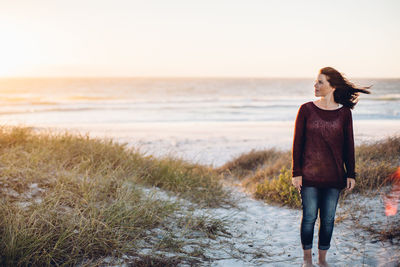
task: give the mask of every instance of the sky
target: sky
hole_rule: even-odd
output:
[[[104,76],[113,77],[290,77],[314,77],[320,68],[327,66],[334,67],[349,77],[400,78],[400,0],[359,0],[345,1],[305,0],[301,1],[291,0],[142,0],[22,0],[16,1],[0,0],[0,77],[62,77],[67,76],[90,77]]]

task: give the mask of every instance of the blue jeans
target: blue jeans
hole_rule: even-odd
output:
[[[314,227],[318,214],[318,208],[320,211],[320,222],[318,246],[320,250],[329,250],[334,224],[335,214],[340,192],[340,189],[332,188],[326,188],[306,187],[302,186],[301,191],[302,206],[303,214],[301,224],[301,242],[304,250],[311,249],[313,243]]]

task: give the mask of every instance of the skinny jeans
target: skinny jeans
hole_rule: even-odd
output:
[[[320,214],[320,224],[318,238],[318,248],[321,250],[328,250],[330,247],[330,243],[333,231],[334,225],[335,214],[340,192],[340,189],[334,188],[323,188],[309,187],[302,186],[300,191],[302,202],[302,212],[303,210],[301,225],[301,242],[304,250],[311,249],[313,244],[314,227],[318,214],[318,209]]]

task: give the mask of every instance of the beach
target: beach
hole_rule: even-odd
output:
[[[53,127],[36,125],[35,128],[41,131],[51,130],[61,132],[67,131],[82,134],[88,134],[93,137],[113,139],[139,149],[145,153],[157,156],[173,155],[189,161],[218,167],[241,154],[254,150],[260,150],[274,148],[280,150],[291,150],[294,127],[294,122],[270,121],[272,122],[207,122],[163,123],[137,123],[118,125],[109,124],[101,125],[83,125],[78,123]],[[367,121],[354,121],[353,125],[356,145],[382,140],[388,137],[400,134],[400,120],[371,120]]]
[[[180,0],[164,1],[40,1],[2,1],[0,11],[0,225],[0,266],[227,267],[351,266],[358,267],[400,267],[400,49],[400,1],[184,1]],[[322,248],[331,240],[326,265],[324,252],[318,251],[320,231]],[[311,256],[302,249],[310,244],[310,231],[315,218]],[[333,188],[340,189],[338,198],[333,198]],[[308,186],[313,184],[319,189],[317,195]]]
[[[28,126],[43,130],[49,129],[85,133],[99,137],[109,137],[136,147],[155,155],[164,155],[170,153],[191,161],[218,166],[244,152],[269,148],[287,150],[291,149],[295,118],[301,104],[317,99],[313,96],[313,79],[298,78],[112,78],[24,78],[19,79],[0,79],[0,124]],[[397,134],[400,130],[400,79],[354,79],[360,85],[373,85],[371,95],[362,95],[359,102],[353,111],[354,131],[356,144],[382,139],[387,136]]]
[[[244,153],[268,149],[287,151],[291,150],[294,128],[294,122],[298,108],[303,103],[313,100],[309,90],[312,80],[306,79],[269,80],[265,79],[118,79],[111,80],[91,79],[47,79],[40,81],[0,81],[0,93],[2,97],[2,105],[0,109],[0,123],[4,126],[21,126],[32,127],[35,132],[67,133],[86,135],[102,139],[107,138],[139,150],[149,156],[161,157],[168,156],[216,168]],[[211,266],[290,266],[301,263],[302,259],[299,232],[301,211],[268,204],[256,199],[243,190],[239,182],[232,188],[236,197],[241,199],[238,209],[210,208],[196,210],[196,213],[229,219],[229,232],[233,235],[228,240],[220,237],[210,243],[205,253],[212,261]],[[378,80],[377,94],[363,98],[353,112],[354,137],[356,145],[383,140],[388,137],[400,135],[400,100],[398,80]],[[370,239],[365,231],[352,229],[351,221],[343,221],[335,229],[332,246],[327,259],[335,259],[338,266],[394,266],[400,252],[396,246]],[[372,199],[360,197],[371,213],[366,219],[382,222],[392,219],[385,216],[382,198],[376,197]],[[153,190],[155,198],[168,198],[161,189],[144,189],[144,193]],[[345,214],[352,200],[338,207],[338,214]],[[143,253],[155,253],[150,250],[143,250]],[[200,242],[211,242],[208,238]],[[172,197],[172,201],[182,201]]]
[[[204,209],[196,210],[195,214],[205,214],[213,218],[220,218],[228,221],[230,236],[220,237],[214,240],[202,240],[207,247],[206,255],[214,261],[205,263],[201,266],[240,267],[250,266],[279,267],[301,266],[303,256],[300,239],[300,232],[301,211],[266,204],[253,198],[241,190],[236,188],[234,195],[239,201],[239,207],[235,209]],[[336,223],[327,259],[333,266],[379,266],[396,267],[400,258],[400,249],[389,242],[382,242],[372,237],[364,230],[355,228],[351,219]],[[366,222],[370,221],[376,223],[388,223],[398,219],[398,216],[387,218],[384,213],[383,202],[381,198],[366,198],[355,194],[345,202],[339,204],[336,217],[346,215],[349,209],[353,209],[357,216]],[[317,262],[318,256],[316,245],[318,238],[318,230],[319,223],[317,220],[314,234],[313,261]],[[162,199],[166,198],[166,194],[154,187],[148,191],[153,192],[154,196]],[[353,202],[359,202],[363,209],[359,210]],[[177,200],[168,196],[167,198],[175,201]],[[368,215],[362,214],[368,209]],[[151,249],[142,251],[149,253]],[[161,251],[158,255],[165,255]],[[192,249],[188,246],[188,250]]]

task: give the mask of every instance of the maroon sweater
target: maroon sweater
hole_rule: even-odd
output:
[[[352,115],[350,108],[344,107],[334,110],[325,110],[318,107],[311,101],[301,105],[296,118],[292,155],[292,164],[293,168],[292,173],[293,177],[298,176],[302,176],[302,183],[304,186],[325,187],[332,187],[342,189],[346,186],[346,177],[355,178],[355,163]]]

